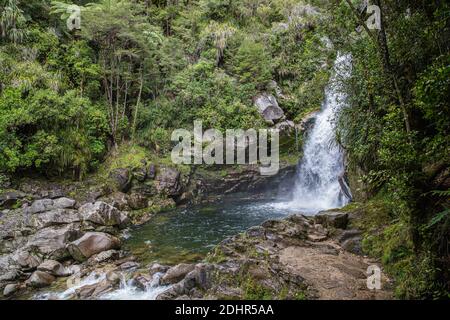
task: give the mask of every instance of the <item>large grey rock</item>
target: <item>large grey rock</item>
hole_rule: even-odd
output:
[[[41,288],[49,286],[55,281],[55,277],[48,273],[40,271],[35,271],[27,281],[27,285],[28,285],[35,288]]]
[[[31,218],[31,225],[35,228],[39,229],[56,225],[68,224],[81,221],[81,217],[78,211],[70,209],[55,209],[53,210],[47,211],[36,214]]]
[[[130,186],[130,173],[129,169],[123,168],[119,168],[112,171],[109,176],[115,185],[115,188],[119,191],[123,192],[127,192],[129,190]]]
[[[181,188],[180,179],[181,175],[179,171],[173,168],[167,167],[161,167],[156,177],[156,188],[159,193],[163,193],[169,196],[175,196],[181,194]]]
[[[195,266],[191,264],[180,264],[170,268],[164,275],[161,279],[161,283],[162,285],[173,284],[178,282],[182,280],[187,274],[193,270],[194,270]]]
[[[80,230],[80,226],[75,224],[71,224],[60,227],[50,227],[41,229],[29,238],[25,248],[27,251],[31,250],[35,252],[39,252],[42,256],[48,259],[59,260],[69,256],[66,246],[69,243],[79,238],[83,234]]]
[[[46,260],[38,266],[37,270],[45,272],[57,277],[67,276],[66,275],[66,271],[63,265],[57,261],[53,260]]]
[[[103,197],[98,200],[108,203],[119,210],[127,210],[129,209],[128,202],[128,195],[122,192],[117,191],[119,192],[114,192],[106,197]]]
[[[120,249],[120,240],[113,236],[105,233],[97,232],[88,232],[82,237],[70,243],[67,248],[74,259],[78,261],[84,261],[95,254],[105,251],[113,249]]]
[[[116,208],[102,201],[98,201],[94,203],[89,203],[85,204],[79,208],[79,212],[83,220],[92,222],[99,225],[106,226],[117,226],[121,224],[121,212]]]
[[[60,198],[58,199],[42,199],[34,201],[31,205],[32,206],[25,208],[25,212],[30,214],[34,214],[38,213],[52,210],[56,209],[60,209],[73,208],[76,202],[72,199],[66,198]]]
[[[263,93],[255,97],[254,101],[255,105],[258,109],[259,112],[262,116],[267,122],[276,122],[284,117],[284,111],[280,108],[276,99],[272,94]]]

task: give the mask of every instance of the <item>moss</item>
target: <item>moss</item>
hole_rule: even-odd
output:
[[[254,281],[253,279],[249,277],[250,278],[245,279],[241,285],[242,288],[244,293],[243,299],[246,300],[272,300],[273,298],[273,294],[271,290]]]

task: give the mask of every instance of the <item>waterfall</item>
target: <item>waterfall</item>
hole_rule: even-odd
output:
[[[296,181],[293,191],[292,200],[289,204],[290,207],[300,209],[306,213],[317,213],[318,211],[341,207],[345,205],[350,201],[349,196],[349,190],[345,188],[345,182],[343,178],[345,170],[343,152],[336,143],[335,134],[335,121],[339,112],[345,105],[346,96],[341,89],[339,84],[341,79],[349,78],[351,70],[351,56],[338,54],[334,67],[333,74],[330,83],[327,87],[325,93],[325,100],[322,106],[322,109],[316,118],[315,123],[304,144],[303,157],[298,166]]]

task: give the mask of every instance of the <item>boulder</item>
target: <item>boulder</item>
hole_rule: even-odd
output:
[[[6,297],[13,295],[20,287],[19,285],[14,283],[15,284],[7,284],[4,289],[3,291],[3,295]]]
[[[53,260],[46,260],[37,267],[37,270],[45,272],[57,277],[67,276],[66,275],[66,271],[63,265],[57,261]]]
[[[320,224],[327,228],[332,227],[338,229],[346,229],[349,221],[347,213],[337,212],[332,212],[329,211],[325,212],[321,212],[316,215],[314,219],[317,224]]]
[[[42,261],[40,257],[33,253],[23,249],[18,250],[12,254],[11,258],[16,264],[25,269],[34,269],[40,265]]]
[[[119,168],[114,170],[110,173],[109,177],[113,182],[115,184],[115,188],[119,191],[127,193],[126,192],[129,190],[130,186],[130,173],[129,169],[125,168]]]
[[[113,192],[113,193],[107,196],[108,197],[103,197],[99,200],[105,202],[111,205],[119,210],[127,210],[129,209],[128,202],[128,195],[122,192]]]
[[[272,94],[262,93],[254,98],[254,103],[264,120],[270,123],[274,123],[283,118],[284,114],[283,110],[280,108],[276,99]]]
[[[47,211],[36,214],[31,218],[31,226],[35,228],[40,229],[56,225],[68,224],[81,221],[81,217],[78,211],[70,209],[55,209],[53,210]]]
[[[102,201],[98,201],[94,203],[89,203],[85,204],[79,208],[79,212],[83,220],[92,222],[99,225],[106,226],[117,226],[121,224],[121,212],[114,207]]]
[[[289,120],[286,120],[276,124],[275,128],[279,130],[280,133],[288,135],[292,132],[295,131],[295,124],[293,121]]]
[[[164,275],[161,279],[161,284],[164,285],[172,284],[177,283],[183,279],[187,274],[193,270],[194,270],[195,266],[191,264],[180,264],[170,268]]]
[[[40,271],[35,271],[27,281],[27,285],[28,285],[35,288],[41,288],[49,286],[55,281],[55,277],[48,273]]]
[[[26,213],[30,214],[34,214],[38,213],[52,210],[59,209],[73,208],[76,202],[72,199],[66,198],[60,198],[56,199],[43,199],[37,200],[32,203],[30,207],[25,208]]]
[[[131,209],[136,210],[144,209],[144,208],[148,207],[148,201],[147,197],[142,194],[135,192],[134,192],[129,195],[129,199],[128,203]]]
[[[97,232],[87,232],[84,236],[70,243],[67,247],[71,255],[75,260],[80,261],[84,261],[95,254],[105,251],[113,249],[120,249],[120,240],[115,237],[105,233]]]
[[[127,271],[139,268],[140,264],[136,262],[132,261],[128,261],[124,263],[123,262],[120,266],[120,269],[123,271]]]
[[[165,273],[169,268],[168,266],[164,266],[160,264],[156,263],[150,265],[148,269],[149,271],[149,275],[152,276],[155,274],[160,273]]]
[[[26,197],[26,194],[20,191],[14,191],[16,190],[12,191],[11,191],[0,193],[0,208],[11,208],[19,204],[22,199]]]
[[[134,277],[132,282],[134,286],[140,289],[140,290],[145,291],[151,286],[153,278],[151,277],[153,276],[143,274],[139,274]]]
[[[180,195],[181,191],[181,187],[180,180],[181,175],[179,171],[173,168],[167,167],[161,167],[156,177],[156,188],[159,193],[163,193],[169,196],[175,196]]]
[[[29,238],[25,246],[26,251],[33,250],[39,252],[44,258],[55,260],[60,260],[69,256],[66,246],[69,243],[79,238],[83,234],[80,230],[80,226],[75,224],[70,224],[60,227],[50,227],[42,229],[37,232]]]

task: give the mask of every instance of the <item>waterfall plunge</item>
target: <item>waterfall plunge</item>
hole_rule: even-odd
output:
[[[296,182],[293,191],[292,201],[289,203],[289,207],[307,213],[313,214],[319,211],[324,210],[341,207],[347,204],[350,201],[343,191],[338,179],[344,175],[344,158],[342,152],[335,142],[335,123],[338,113],[345,105],[346,96],[342,91],[339,84],[341,79],[349,78],[351,71],[351,55],[338,55],[334,66],[334,70],[332,78],[325,92],[325,99],[320,112],[317,116],[313,129],[308,134],[304,147],[304,154],[302,159],[298,166]]]

